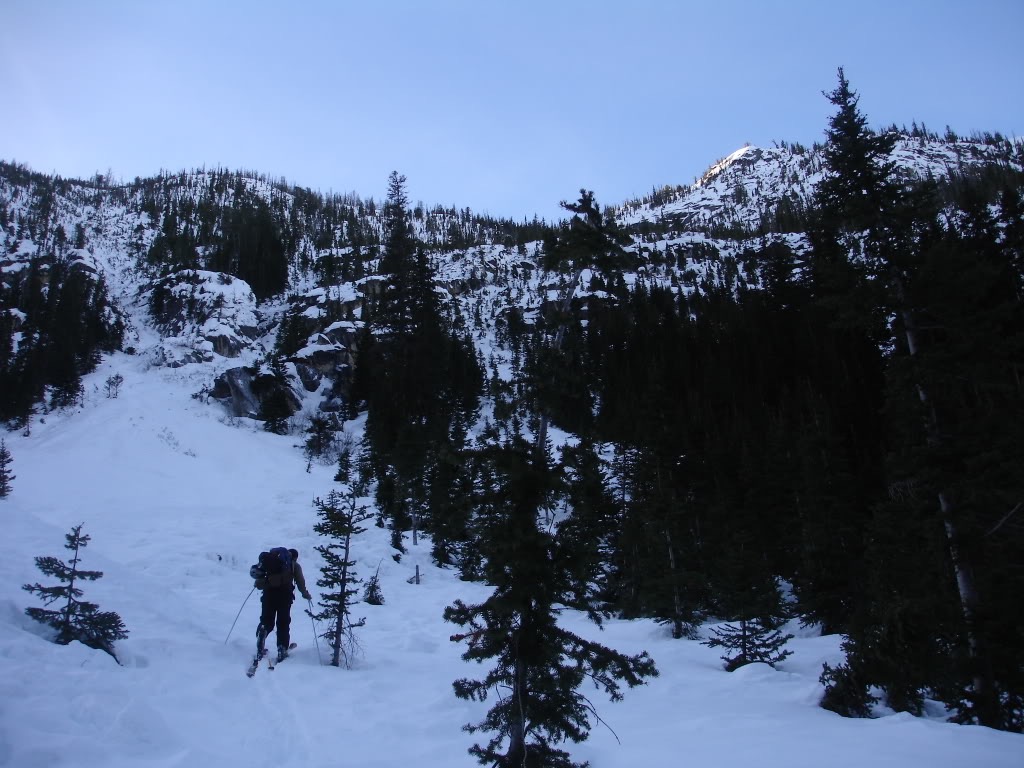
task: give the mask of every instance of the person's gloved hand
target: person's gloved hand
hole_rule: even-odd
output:
[[[307,592],[303,592],[302,594],[303,598],[307,601],[311,601],[311,595]]]

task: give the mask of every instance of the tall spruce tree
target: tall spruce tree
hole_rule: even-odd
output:
[[[590,270],[600,275],[609,283],[617,283],[629,261],[625,248],[630,239],[613,220],[601,212],[592,192],[581,188],[579,201],[573,203],[562,201],[561,206],[574,215],[557,236],[545,244],[544,264],[547,269],[574,275],[565,285],[551,325],[554,330],[543,341],[541,351],[547,364],[535,366],[532,384],[538,401],[572,393],[568,400],[576,405],[575,412],[584,411],[586,415],[580,423],[588,424],[592,404],[586,394],[586,381],[578,376],[572,378],[572,373],[579,370],[579,360],[565,358],[565,334],[571,320],[570,312],[574,297],[586,272]],[[539,451],[546,443],[548,426],[551,418],[552,402],[541,402],[536,443]],[[557,382],[553,388],[547,382]]]
[[[809,232],[814,252],[807,271],[816,301],[834,315],[833,323],[882,335],[885,318],[882,300],[876,294],[876,285],[865,279],[885,252],[891,225],[897,223],[896,209],[901,200],[901,189],[894,176],[894,164],[889,156],[896,139],[890,135],[878,135],[867,126],[867,119],[859,109],[859,95],[852,90],[843,70],[839,67],[837,88],[824,95],[837,109],[829,121],[823,155],[826,172],[815,191],[816,210]]]
[[[384,251],[380,268],[387,278],[371,317],[372,336],[362,338],[353,391],[356,399],[365,398],[368,413],[366,431],[378,506],[390,522],[395,547],[404,550],[403,533],[411,529],[415,538],[421,530],[444,536],[448,527],[443,519],[434,519],[433,513],[443,514],[444,507],[431,492],[430,480],[440,478],[435,463],[462,450],[455,440],[465,431],[457,426],[471,422],[478,405],[482,376],[472,345],[454,334],[439,302],[433,272],[425,252],[412,233],[404,176],[393,172],[389,179],[389,192],[384,208]]]
[[[904,187],[894,178],[885,143],[867,131],[854,94],[840,71],[840,85],[829,97],[838,110],[830,123],[826,156],[829,171],[818,190],[826,223],[813,246],[815,292],[887,348],[886,409],[891,445],[886,467],[889,495],[876,504],[867,554],[871,595],[862,600],[849,629],[847,665],[825,671],[827,707],[862,713],[870,700],[866,686],[880,687],[891,707],[920,712],[925,695],[941,696],[964,720],[1016,731],[1023,728],[1020,666],[1005,654],[1007,637],[1019,638],[1019,628],[995,618],[1011,605],[1002,600],[1005,583],[1018,581],[1007,552],[1019,551],[1021,531],[1002,523],[1022,497],[1018,474],[1004,471],[1020,457],[1021,274],[1020,243],[1000,237],[986,201],[951,199],[952,207],[941,214],[934,184]],[[831,279],[844,265],[856,278],[847,292]],[[922,544],[909,551],[904,543],[910,539]]]

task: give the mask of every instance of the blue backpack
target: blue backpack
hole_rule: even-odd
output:
[[[276,547],[270,550],[260,553],[258,563],[250,569],[250,575],[255,579],[255,585],[258,589],[275,588],[288,588],[292,587],[293,569],[292,560],[289,550],[283,547]]]

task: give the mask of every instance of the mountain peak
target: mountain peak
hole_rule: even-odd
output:
[[[718,161],[708,168],[702,176],[693,186],[698,187],[705,185],[738,160],[749,154],[755,159],[760,150],[756,147],[750,144],[746,144],[726,157]]]

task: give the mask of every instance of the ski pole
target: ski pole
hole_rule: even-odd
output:
[[[312,625],[313,626],[314,640],[317,650],[318,660],[321,666],[323,665],[319,646],[315,620],[312,613],[313,607],[311,599],[307,601],[309,606],[308,612],[310,616]]]
[[[249,598],[256,589],[255,585],[243,602],[241,607],[232,624],[224,643],[226,645],[241,613],[243,609]]]

